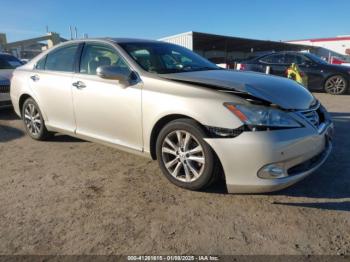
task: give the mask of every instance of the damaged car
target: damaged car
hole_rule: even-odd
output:
[[[23,64],[20,60],[13,56],[9,54],[4,53],[0,53],[0,108],[9,107],[11,106],[11,102],[9,93],[10,91],[10,80],[14,69]]]
[[[36,140],[47,140],[53,132],[59,132],[83,139],[97,142],[157,160],[164,175],[177,186],[192,190],[202,190],[223,175],[229,193],[254,193],[275,191],[290,186],[318,169],[326,160],[332,149],[333,124],[327,111],[311,93],[299,84],[289,79],[257,73],[225,70],[187,49],[173,44],[155,41],[113,38],[68,41],[43,53],[15,71],[11,85],[11,97],[16,113],[22,118],[28,135]]]

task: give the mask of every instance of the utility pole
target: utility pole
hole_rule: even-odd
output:
[[[73,38],[73,35],[72,26],[69,26],[70,34],[70,40],[74,39]]]
[[[75,39],[79,38],[78,37],[78,31],[76,25],[75,27]]]

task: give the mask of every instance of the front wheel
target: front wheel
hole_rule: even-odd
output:
[[[41,112],[37,104],[32,98],[28,98],[24,103],[22,109],[22,117],[25,127],[27,134],[32,138],[36,140],[45,140],[50,134],[46,128],[45,125]]]
[[[330,94],[335,95],[339,95],[343,94],[347,92],[347,82],[345,78],[343,76],[339,75],[334,75],[336,76],[332,76],[326,80],[324,87],[325,91]]]
[[[170,122],[162,129],[157,139],[156,147],[157,158],[161,169],[165,176],[174,184],[181,187],[192,190],[200,190],[210,185],[215,180],[218,175],[219,169],[216,157],[210,146],[204,141],[205,133],[199,124],[192,120],[188,119],[181,119]]]

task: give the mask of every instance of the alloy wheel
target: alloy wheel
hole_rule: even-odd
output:
[[[34,104],[30,103],[27,103],[24,109],[24,121],[28,131],[33,136],[37,136],[39,135],[43,125],[42,120],[42,119],[38,110]]]
[[[187,131],[181,130],[177,130],[168,134],[165,138],[162,144],[162,159],[165,166],[168,172],[176,179],[183,182],[192,182],[198,179],[202,174],[204,170],[205,166],[205,157],[204,152],[202,147],[198,141],[192,134]]]
[[[325,88],[326,92],[330,93],[335,95],[340,94],[344,92],[346,88],[346,82],[344,78],[340,76],[332,76],[327,80],[325,84]]]

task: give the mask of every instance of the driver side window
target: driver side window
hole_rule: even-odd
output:
[[[312,61],[310,59],[303,55],[297,55],[298,64],[303,65],[307,65],[312,63]]]
[[[129,68],[122,58],[113,47],[107,45],[92,43],[86,43],[84,47],[80,64],[80,70],[79,68],[81,74],[96,75],[96,71],[99,66],[113,66],[121,68],[125,70],[130,70]]]
[[[182,68],[188,64],[191,64],[193,61],[189,58],[175,51],[171,51],[171,53],[168,53],[161,56],[163,57],[161,57],[164,64],[167,69],[171,69]]]

